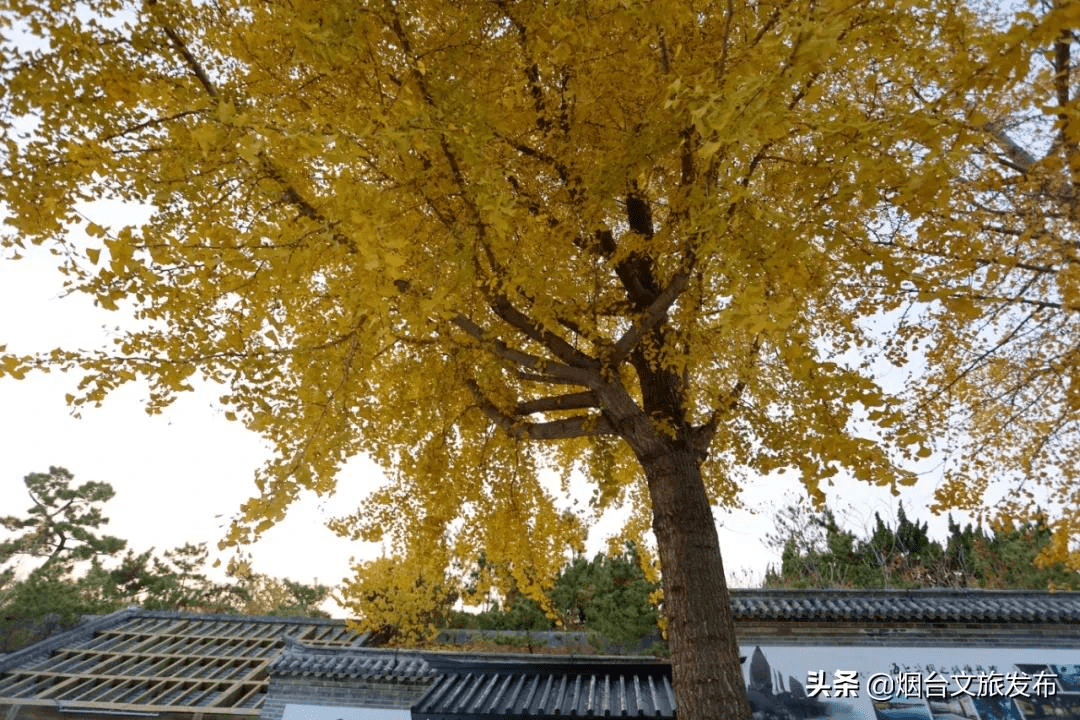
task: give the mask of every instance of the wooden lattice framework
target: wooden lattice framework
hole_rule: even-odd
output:
[[[257,718],[268,688],[267,666],[279,656],[288,636],[310,645],[350,647],[361,645],[364,638],[356,636],[340,621],[259,617],[190,615],[129,609],[97,620],[80,632],[78,628],[56,639],[0,659],[0,720],[40,720],[77,715],[179,716],[195,720]]]

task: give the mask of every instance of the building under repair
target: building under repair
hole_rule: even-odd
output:
[[[677,717],[670,666],[664,659],[578,654],[500,654],[454,650],[398,650],[368,646],[369,636],[354,634],[339,620],[203,615],[131,609],[88,620],[72,629],[0,658],[0,720],[101,720],[101,716],[161,718],[167,720],[429,720],[519,718]],[[735,590],[732,598],[747,687],[756,718],[857,718],[861,720],[966,720],[1050,718],[1080,719],[1080,593],[1044,593],[1021,591],[785,591]]]

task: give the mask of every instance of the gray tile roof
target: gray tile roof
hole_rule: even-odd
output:
[[[282,651],[287,637],[301,638],[306,643],[346,646],[363,642],[365,636],[355,636],[341,620],[196,614],[149,611],[131,608],[90,620],[69,631],[0,658],[0,699],[54,703],[69,710],[110,711],[122,706],[157,712],[203,709],[221,712],[257,714],[266,694],[268,679],[266,668]]]
[[[448,665],[437,663],[440,673],[434,685],[412,708],[414,720],[464,720],[474,718],[539,718],[573,716],[584,718],[616,716],[675,718],[675,701],[669,664],[665,663],[585,663],[560,661],[554,662],[483,663]]]
[[[307,676],[337,678],[357,678],[372,681],[396,683],[430,683],[435,674],[422,654],[406,651],[398,652],[360,648],[313,648],[289,639],[280,657],[268,667],[268,672],[275,676]]]
[[[674,710],[667,666],[628,658],[521,656],[471,656],[361,648],[365,636],[355,636],[338,620],[188,614],[130,609],[89,620],[76,628],[0,658],[0,699],[109,712],[119,707],[157,712],[181,710],[256,715],[264,702],[269,674],[359,679],[430,687],[420,705],[418,718],[467,718],[472,713],[572,713],[588,718],[606,712],[668,717]],[[855,625],[925,624],[936,628],[943,624],[977,624],[984,634],[997,633],[996,627],[1022,625],[1074,639],[1080,626],[1080,593],[1048,593],[1021,591],[883,590],[734,590],[731,598],[737,624],[806,622],[806,637],[814,634],[815,623],[849,622]]]
[[[736,621],[844,621],[1004,623],[1080,623],[1080,592],[1053,593],[1024,591],[956,590],[915,590],[732,590],[732,608]]]

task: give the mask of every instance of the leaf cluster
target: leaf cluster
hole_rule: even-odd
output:
[[[1078,3],[1057,2],[995,26],[962,0],[844,0],[503,2],[219,0],[213,3],[158,2],[14,0],[1,9],[0,192],[10,207],[4,244],[15,254],[29,243],[49,245],[71,285],[106,308],[130,307],[140,322],[105,349],[0,356],[0,372],[18,377],[34,367],[77,371],[83,378],[71,404],[92,407],[125,382],[147,378],[155,413],[201,376],[227,388],[222,410],[266,439],[275,451],[225,543],[243,545],[274,525],[303,490],[329,493],[347,459],[365,452],[392,477],[335,528],[346,536],[386,542],[397,559],[362,567],[347,593],[391,621],[390,588],[404,598],[398,616],[422,634],[442,616],[450,578],[479,551],[491,561],[478,585],[540,599],[603,511],[624,503],[632,509],[624,535],[639,540],[652,524],[666,568],[689,567],[669,554],[712,521],[708,507],[736,505],[742,483],[777,470],[794,469],[816,503],[839,473],[897,491],[916,477],[905,464],[941,449],[958,459],[939,501],[962,508],[981,501],[1000,460],[1015,481],[1042,483],[1050,498],[1021,490],[1014,508],[1022,522],[1047,499],[1058,515],[1050,557],[1067,557],[1080,520],[1077,490],[1076,201],[1080,167],[1074,53]],[[1026,154],[1003,128],[1024,111],[1051,120],[1051,153]],[[928,377],[905,390],[887,388],[876,361],[908,362],[925,358]],[[108,199],[149,207],[146,223],[87,221],[94,203]],[[596,491],[584,506],[567,508],[541,478],[554,468],[568,500],[570,476],[581,470]],[[679,617],[678,629],[714,648],[726,630],[703,629],[720,614],[690,603],[699,617]],[[736,687],[713,651],[700,687]],[[707,591],[723,598],[723,570],[711,559]],[[690,489],[700,508],[674,501],[676,485]],[[881,337],[871,326],[900,314],[903,319]]]
[[[933,200],[919,215],[900,213],[880,240],[908,263],[907,304],[890,349],[893,358],[917,357],[926,364],[926,374],[908,389],[908,414],[934,430],[945,480],[937,492],[934,510],[962,509],[983,522],[1028,527],[1049,523],[1053,541],[1041,544],[1041,560],[1080,569],[1080,384],[1080,69],[1080,11],[1075,3],[1053,2],[1019,11],[1001,30],[980,40],[979,63],[963,72],[970,99],[967,116],[946,121],[964,124],[970,143],[940,150],[955,157],[952,172],[939,174],[923,189]]]
[[[221,401],[227,415],[267,438],[276,451],[226,542],[246,543],[278,521],[301,491],[330,492],[343,461],[363,451],[389,470],[394,481],[337,528],[365,539],[387,538],[402,556],[445,541],[448,561],[480,547],[524,589],[552,584],[565,550],[581,545],[585,526],[611,505],[631,501],[628,535],[640,537],[650,520],[641,461],[681,447],[699,457],[707,495],[716,505],[736,504],[740,480],[749,473],[795,468],[814,497],[844,467],[868,482],[896,488],[912,479],[898,462],[926,438],[894,413],[895,400],[863,366],[842,359],[869,342],[859,317],[892,305],[905,268],[872,239],[870,221],[886,198],[907,197],[917,148],[945,142],[917,89],[936,82],[953,33],[976,22],[969,12],[944,0],[940,13],[899,2],[770,2],[698,9],[687,3],[437,3],[265,2],[99,4],[91,21],[70,4],[23,1],[13,6],[7,23],[41,39],[32,50],[7,41],[3,189],[12,209],[4,242],[16,251],[29,242],[54,246],[72,287],[110,309],[127,303],[145,324],[99,352],[56,351],[36,358],[4,357],[5,373],[46,366],[81,372],[75,407],[96,405],[112,390],[141,376],[151,381],[150,411],[158,411],[199,374],[228,388]],[[538,478],[543,467],[555,467],[564,479],[580,469],[597,485],[594,500],[569,522]],[[88,201],[116,199],[153,208],[143,225],[85,221]],[[886,446],[854,430],[861,409],[873,410]],[[87,230],[82,244],[66,235],[71,224]],[[37,117],[32,130],[13,118]]]

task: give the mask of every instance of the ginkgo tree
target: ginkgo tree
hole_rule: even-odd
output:
[[[915,260],[908,287],[913,310],[898,331],[892,349],[903,353],[920,344],[927,360],[928,376],[912,393],[912,407],[933,423],[940,438],[945,479],[938,491],[936,509],[959,508],[1006,527],[1051,519],[1052,539],[1040,552],[1041,562],[1080,569],[1080,276],[1080,46],[1080,4],[1055,1],[1023,10],[1012,29],[984,39],[986,64],[972,83],[992,90],[964,119],[976,134],[971,145],[958,146],[956,172],[939,178],[927,192],[927,210],[878,240]]]
[[[838,472],[893,489],[913,478],[897,464],[929,453],[928,438],[856,358],[873,342],[863,319],[902,303],[914,258],[874,234],[886,217],[918,217],[933,209],[926,179],[949,176],[976,130],[957,120],[991,88],[971,81],[991,62],[972,41],[987,34],[964,4],[945,0],[764,0],[744,3],[371,0],[74,3],[8,0],[3,7],[3,176],[9,247],[48,243],[71,284],[106,308],[130,308],[139,323],[101,352],[58,349],[41,357],[3,356],[1,369],[17,375],[34,366],[82,371],[73,406],[94,405],[125,381],[150,380],[149,411],[160,410],[197,375],[228,388],[220,400],[227,414],[274,443],[276,458],[256,474],[258,494],[245,505],[226,542],[246,543],[278,521],[301,491],[331,492],[342,463],[363,452],[385,467],[391,480],[335,528],[359,539],[384,541],[397,558],[377,568],[409,617],[421,618],[454,573],[485,557],[479,590],[510,586],[539,599],[597,514],[621,502],[631,507],[626,537],[655,536],[680,718],[749,718],[712,508],[736,503],[739,486],[754,477],[793,467],[815,499]],[[595,489],[587,512],[574,514],[539,476],[551,468],[562,474],[564,496],[577,470]],[[108,197],[153,208],[145,224],[91,215],[92,201]],[[69,239],[80,224],[90,245]]]

